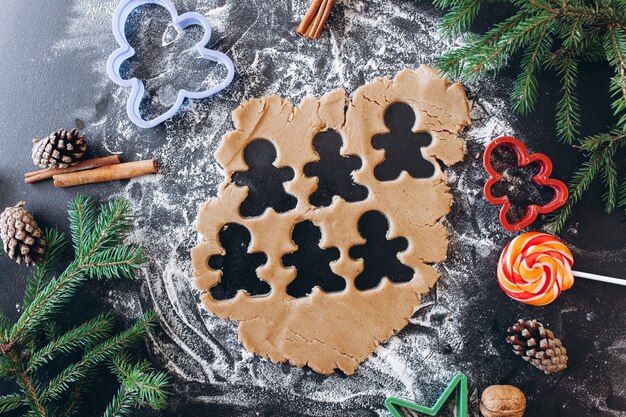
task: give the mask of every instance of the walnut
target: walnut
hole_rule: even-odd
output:
[[[522,391],[514,386],[506,385],[494,385],[485,389],[481,397],[480,410],[484,417],[522,417],[526,407],[526,399]]]

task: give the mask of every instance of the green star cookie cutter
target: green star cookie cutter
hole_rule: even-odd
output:
[[[467,417],[468,405],[468,381],[466,376],[462,373],[457,373],[440,397],[432,407],[428,407],[416,404],[410,401],[394,397],[388,397],[385,401],[385,405],[394,417],[405,417],[405,414],[402,414],[399,408],[404,408],[424,414],[428,416],[436,416],[455,390],[456,392],[456,408],[455,417]]]

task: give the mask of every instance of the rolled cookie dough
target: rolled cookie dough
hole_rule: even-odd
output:
[[[392,80],[380,78],[357,89],[350,99],[342,88],[329,92],[320,99],[307,96],[298,107],[275,95],[247,101],[233,112],[235,129],[224,136],[216,156],[226,175],[217,195],[202,206],[198,216],[198,230],[203,240],[192,251],[196,287],[203,292],[201,301],[208,311],[222,318],[239,322],[239,338],[247,349],[275,362],[287,361],[296,366],[308,366],[319,373],[328,374],[338,369],[349,375],[382,343],[404,327],[419,304],[420,296],[428,291],[440,277],[431,264],[445,261],[448,241],[446,228],[441,221],[450,210],[452,198],[437,160],[449,166],[463,160],[464,141],[457,135],[470,122],[468,101],[463,87],[440,78],[434,69],[423,65],[418,70],[403,70]],[[385,151],[372,148],[371,139],[376,134],[389,132],[382,118],[388,105],[395,102],[409,103],[416,115],[415,132],[428,132],[433,138],[431,145],[423,149],[424,157],[436,166],[433,178],[414,179],[404,172],[394,181],[380,182],[374,176],[374,167],[384,159]],[[242,152],[250,142],[261,138],[271,140],[277,151],[276,167],[292,167],[295,173],[293,180],[284,184],[287,191],[299,200],[294,210],[279,214],[269,207],[260,217],[248,218],[241,217],[238,209],[249,190],[230,181],[233,172],[246,170]],[[349,258],[349,248],[365,243],[356,226],[360,216],[371,209],[385,214],[390,224],[388,238],[405,237],[409,243],[408,249],[397,257],[415,271],[410,282],[396,284],[386,279],[373,290],[359,291],[354,285],[354,279],[362,271],[363,261]],[[342,154],[360,156],[363,165],[354,174],[354,180],[370,189],[368,197],[363,201],[348,203],[335,195],[331,206],[318,208],[309,205],[309,195],[316,190],[317,179],[305,177],[303,165],[319,159],[312,145],[314,135],[328,129],[336,129],[343,138]],[[208,291],[221,280],[221,271],[211,269],[207,261],[212,255],[225,254],[218,238],[219,230],[228,223],[237,223],[246,227],[252,235],[249,252],[265,252],[268,262],[257,269],[258,277],[269,283],[272,289],[269,295],[253,297],[240,290],[233,299],[218,301]],[[322,230],[321,248],[337,247],[341,257],[331,265],[332,270],[346,280],[347,286],[343,292],[326,293],[316,287],[309,296],[295,299],[286,293],[286,287],[295,278],[296,270],[282,266],[281,257],[297,249],[291,238],[291,231],[295,224],[308,219]]]

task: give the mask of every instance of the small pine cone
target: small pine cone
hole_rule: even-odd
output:
[[[42,232],[31,213],[24,208],[25,203],[21,202],[14,207],[7,208],[0,215],[0,236],[4,244],[4,251],[19,264],[23,262],[28,266],[33,265],[42,258],[46,250],[46,242]]]
[[[513,346],[514,353],[544,372],[546,374],[551,374],[564,370],[567,366],[568,359],[566,350],[559,339],[555,337],[554,333],[535,320],[521,320],[521,319],[506,331],[511,335],[507,337],[506,341]]]
[[[42,140],[35,139],[33,141],[32,157],[34,164],[42,168],[66,168],[77,163],[83,156],[87,148],[85,136],[80,134],[76,128],[68,132],[66,129],[61,129]]]

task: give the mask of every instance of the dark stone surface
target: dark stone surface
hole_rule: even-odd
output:
[[[443,266],[444,278],[427,300],[445,300],[447,293],[466,301],[459,312],[450,317],[421,311],[416,316],[427,317],[433,327],[413,323],[400,333],[400,338],[416,332],[428,333],[448,319],[454,321],[463,338],[459,341],[437,335],[437,351],[449,358],[447,365],[468,373],[472,392],[495,383],[512,383],[526,391],[529,401],[526,417],[604,417],[625,415],[626,389],[623,376],[626,371],[626,342],[622,336],[626,323],[624,312],[625,288],[579,280],[563,301],[547,307],[532,309],[505,299],[493,278],[498,252],[483,255],[455,238],[480,226],[467,217],[490,215],[496,223],[496,209],[480,202],[481,211],[466,213],[465,195],[453,188],[456,203],[448,220],[453,233],[448,264],[469,263],[475,266],[473,276],[457,277]],[[32,169],[30,159],[31,137],[45,135],[57,128],[87,127],[105,117],[126,117],[123,111],[111,105],[113,85],[101,90],[103,72],[93,70],[91,60],[102,60],[115,46],[112,37],[97,47],[82,51],[54,49],[54,45],[64,40],[73,15],[71,2],[3,2],[0,17],[0,116],[1,123],[0,184],[0,208],[25,200],[42,226],[58,226],[66,230],[65,204],[78,192],[104,198],[122,192],[127,182],[68,189],[54,189],[49,182],[25,186],[22,173]],[[300,376],[284,397],[270,387],[202,383],[177,377],[171,403],[167,411],[145,415],[174,416],[362,416],[387,415],[381,408],[384,395],[356,395],[340,402],[313,399],[301,391]],[[621,213],[605,214],[601,201],[602,189],[596,184],[587,198],[575,210],[569,227],[560,236],[574,247],[577,269],[615,276],[625,276],[626,217]],[[546,377],[511,355],[503,341],[505,328],[519,317],[541,319],[551,324],[570,352],[570,369],[556,376]],[[514,129],[532,150],[544,152],[553,158],[556,178],[567,178],[582,161],[580,154],[554,140],[554,105],[558,91],[558,81],[550,75],[542,86],[537,112],[510,120]],[[313,72],[328,65],[321,44],[300,43],[292,34],[297,19],[291,5],[277,11],[255,14],[261,6],[255,2],[244,2],[237,6],[235,24],[223,42],[229,47],[245,36],[247,27],[258,21],[289,41],[279,46],[293,52],[304,46],[317,56]],[[608,92],[608,69],[600,65],[585,65],[581,72],[581,99],[585,134],[601,131],[611,122]],[[246,72],[256,48],[275,41],[271,36],[247,38],[240,46],[241,74],[227,111],[259,91],[247,86],[257,82],[266,85],[279,76],[280,63],[268,58],[261,62],[255,79]],[[196,131],[205,120],[190,123],[188,118],[179,117],[166,127],[162,126],[147,131],[133,130],[124,150],[126,155],[149,158],[156,147],[164,143],[165,134],[182,136]],[[3,272],[0,306],[14,320],[19,314],[16,306],[23,297],[25,270],[3,256],[0,266]],[[81,314],[107,310],[107,287],[94,283],[83,292],[63,320],[69,324]],[[468,143],[468,162],[451,171],[466,174],[465,179],[478,189],[486,177],[474,155],[483,152],[480,143]],[[142,308],[150,307],[145,282],[115,284],[122,297],[134,298],[140,293]],[[435,401],[446,382],[445,378],[434,380],[418,373],[409,376],[422,382],[425,401]],[[347,86],[352,89],[380,74],[346,61],[346,72],[352,74]],[[388,20],[396,24],[385,32],[408,38],[421,30],[409,21],[391,16]],[[473,96],[490,95],[507,99],[510,73],[502,72],[503,82],[490,89],[474,89]],[[103,379],[101,393],[83,415],[100,415],[98,408],[107,402],[110,381]],[[494,227],[478,234],[503,246],[511,236]],[[142,227],[155,227],[170,220],[152,212],[138,221]],[[99,132],[89,145],[92,156],[105,154],[102,140],[108,132]],[[339,2],[329,24],[343,30],[344,2]],[[274,93],[297,96],[303,93],[302,81],[289,80],[292,91],[280,90]],[[302,371],[301,376],[321,385],[335,381]],[[157,350],[151,348],[148,354],[158,365],[169,363]],[[74,116],[83,107],[95,110],[87,122]],[[485,15],[486,22],[508,12],[502,6]],[[173,344],[166,331],[157,332],[158,343]],[[419,57],[398,55],[400,62],[420,63]],[[413,7],[413,0],[393,0],[396,7]],[[374,3],[363,6],[362,14],[376,14]],[[286,379],[293,372],[289,365],[274,365],[283,371]],[[166,176],[185,167],[181,165],[166,167]],[[374,53],[377,45],[354,45]],[[382,75],[392,75],[397,69],[394,65]],[[176,249],[185,256],[187,250],[183,245]],[[422,5],[414,11],[421,14],[427,6]],[[175,182],[169,192],[177,192]],[[374,377],[366,383],[376,385]],[[232,400],[244,396],[248,401]],[[4,383],[3,391],[12,388]],[[236,391],[240,397],[229,396]]]

